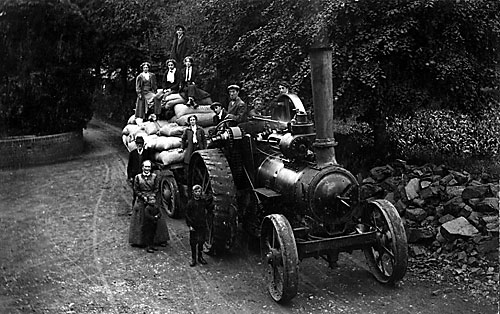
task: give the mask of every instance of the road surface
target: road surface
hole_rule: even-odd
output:
[[[263,269],[257,252],[244,248],[226,257],[207,257],[208,265],[189,267],[190,255],[188,240],[188,230],[183,220],[169,220],[171,240],[168,246],[153,254],[148,254],[142,249],[130,247],[127,242],[129,218],[126,214],[131,202],[131,193],[125,179],[127,152],[121,143],[121,129],[94,119],[85,131],[86,151],[81,157],[64,163],[13,170],[0,170],[0,313],[239,313],[397,313],[402,314],[429,313],[497,313],[496,304],[468,296],[460,287],[442,280],[435,282],[420,278],[418,274],[409,272],[401,283],[392,288],[378,284],[370,274],[362,254],[341,254],[338,268],[329,269],[325,260],[311,258],[301,261],[298,294],[288,305],[278,305],[267,295],[262,278]]]

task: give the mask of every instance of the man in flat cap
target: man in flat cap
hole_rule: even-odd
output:
[[[183,63],[185,57],[190,56],[192,52],[192,44],[190,39],[186,35],[186,28],[182,25],[175,25],[175,33],[174,38],[172,44],[170,57],[176,61],[178,67],[181,67]]]
[[[241,99],[239,96],[240,87],[237,85],[229,85],[228,88],[230,102],[229,102],[227,118],[232,119],[239,123],[247,121],[247,115],[248,111],[247,106]]]

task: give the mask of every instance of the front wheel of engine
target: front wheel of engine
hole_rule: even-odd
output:
[[[406,235],[402,221],[395,207],[388,200],[376,200],[367,204],[367,211],[364,216],[364,225],[368,227],[368,231],[376,231],[377,235],[377,243],[370,247],[363,249],[370,269],[375,278],[380,282],[386,284],[393,284],[404,277],[407,268],[408,254],[408,248]]]
[[[298,284],[298,254],[293,231],[286,217],[280,214],[272,214],[264,218],[261,229],[261,255],[263,264],[265,268],[265,280],[268,292],[275,301],[281,303],[289,301],[297,294]]]

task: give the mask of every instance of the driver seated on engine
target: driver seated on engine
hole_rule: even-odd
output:
[[[237,85],[228,85],[228,91],[230,100],[227,111],[227,118],[233,120],[237,123],[246,122],[247,120],[248,111],[246,103],[242,101],[243,100],[239,97],[240,87]]]

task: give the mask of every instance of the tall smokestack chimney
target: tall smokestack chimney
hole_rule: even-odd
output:
[[[311,47],[309,52],[311,69],[311,77],[315,124],[316,132],[316,139],[313,145],[316,155],[318,166],[322,168],[329,165],[337,164],[334,148],[336,144],[334,137],[333,124],[333,90],[332,67],[332,50],[329,44],[328,36],[323,28],[315,37],[315,41]],[[319,5],[318,0],[315,4]]]

